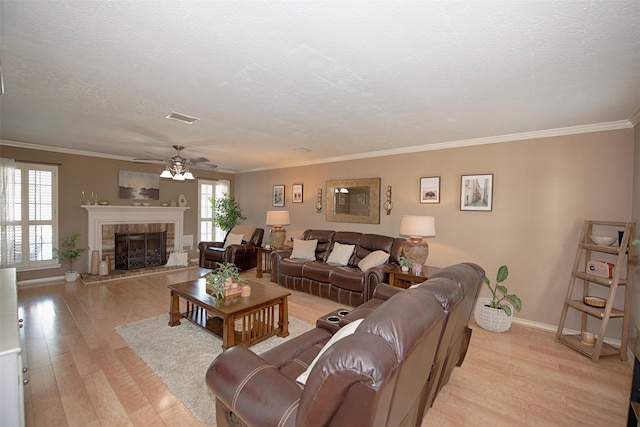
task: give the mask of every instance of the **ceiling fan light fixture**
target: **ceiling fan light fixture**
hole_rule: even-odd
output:
[[[186,180],[193,180],[194,178],[193,174],[187,169],[183,176]]]
[[[168,167],[160,174],[160,178],[172,178],[173,176],[171,172]]]
[[[180,173],[176,173],[173,177],[172,179],[176,181],[184,181],[185,179],[185,177]]]

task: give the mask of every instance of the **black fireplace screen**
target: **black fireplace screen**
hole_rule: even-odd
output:
[[[162,265],[166,264],[166,231],[162,232],[144,233],[115,233],[115,269],[120,270],[129,270]]]

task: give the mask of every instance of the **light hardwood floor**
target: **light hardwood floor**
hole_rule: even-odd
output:
[[[169,300],[168,284],[194,279],[207,270],[191,269],[88,285],[62,282],[19,289],[19,309],[25,325],[30,383],[25,387],[26,426],[196,426],[201,425],[114,331],[114,327],[168,312]],[[423,426],[625,426],[631,375],[630,363],[607,357],[596,364],[563,345],[555,342],[554,334],[517,325],[505,334],[494,334],[472,325],[474,330],[468,354],[462,367],[456,369],[451,378],[425,416]],[[334,302],[293,291],[289,301],[289,314],[312,324],[317,317],[342,306]],[[268,274],[260,282],[268,283]],[[250,271],[248,277],[254,278],[255,274]]]

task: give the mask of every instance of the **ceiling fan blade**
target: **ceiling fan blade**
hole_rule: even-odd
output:
[[[209,159],[203,157],[200,157],[196,158],[192,158],[188,159],[189,162],[193,164],[200,163],[208,163],[209,161]]]
[[[190,164],[194,166],[194,167],[210,169],[215,169],[219,166],[210,163],[204,162],[190,162]]]
[[[134,162],[145,163],[158,163],[165,164],[166,162],[166,160],[161,159],[141,158],[136,158],[132,159]]]

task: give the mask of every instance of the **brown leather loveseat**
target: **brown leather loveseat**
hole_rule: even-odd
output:
[[[199,266],[203,268],[216,269],[219,263],[231,263],[241,270],[245,270],[255,268],[257,264],[257,247],[261,246],[265,229],[248,226],[237,225],[226,234],[224,242],[199,242]],[[242,235],[242,239],[239,243],[226,244],[229,239],[234,236]]]
[[[376,287],[373,299],[354,309],[339,310],[317,320],[316,327],[258,356],[248,349],[238,346],[226,350],[212,362],[206,373],[206,382],[216,397],[217,426],[341,426],[418,426],[439,391],[446,383],[454,367],[460,365],[464,359],[471,334],[468,323],[484,274],[482,267],[466,263],[447,267],[419,286],[405,290],[382,284]],[[334,336],[357,324],[355,331],[339,340],[321,353],[325,345]],[[297,379],[305,370],[308,376],[305,384],[298,383]],[[317,356],[313,368],[307,368]]]
[[[388,271],[396,265],[402,253],[402,245],[405,239],[372,234],[354,232],[323,230],[305,230],[300,240],[318,240],[314,259],[292,259],[292,249],[274,251],[271,255],[271,281],[285,287],[323,297],[352,306],[357,306],[370,299],[376,286],[380,283],[388,282],[389,276]],[[335,265],[327,262],[337,242],[343,245],[354,245],[354,249],[346,265]],[[363,270],[358,265],[368,255],[376,251],[383,251],[390,256],[384,264]]]

